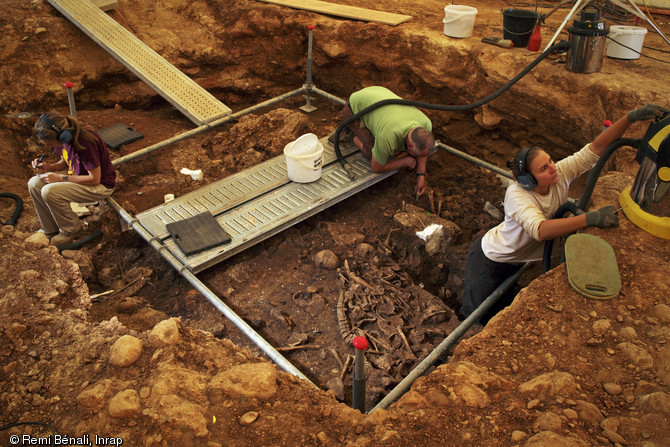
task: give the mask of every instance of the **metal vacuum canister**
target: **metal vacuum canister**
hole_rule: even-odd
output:
[[[600,71],[604,57],[606,46],[606,37],[609,31],[605,26],[605,22],[600,20],[599,8],[589,4],[580,14],[580,18],[574,21],[573,25],[568,28],[570,48],[568,49],[566,57],[566,66],[569,71],[580,73],[590,73]]]

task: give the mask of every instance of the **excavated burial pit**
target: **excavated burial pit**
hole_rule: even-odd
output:
[[[428,168],[435,196],[445,197],[440,216],[454,220],[464,231],[452,244],[452,259],[421,259],[421,244],[411,231],[401,229],[393,215],[419,213],[418,220],[427,222],[435,214],[427,194],[417,201],[413,193],[414,177],[405,170],[242,253],[200,273],[197,277],[320,388],[331,388],[347,403],[351,403],[351,380],[353,348],[338,324],[337,305],[345,301],[348,321],[358,321],[373,342],[368,357],[368,409],[372,407],[458,324],[445,303],[455,306],[460,265],[471,236],[471,222],[489,227],[494,221],[483,210],[483,201],[500,201],[503,193],[494,175],[452,155],[438,152]],[[259,141],[259,134],[290,141],[308,130],[327,136],[339,122],[339,106],[320,99],[318,111],[307,115],[298,110],[304,100],[294,97],[269,110],[245,118],[118,167],[125,182],[115,195],[116,201],[135,213],[148,209],[168,193],[182,194],[201,185],[177,172],[184,165],[190,168],[205,166],[205,179],[214,180],[216,168],[231,158],[218,147],[233,147],[254,140],[253,148],[232,162],[241,168],[270,155],[272,142]],[[167,316],[181,316],[187,324],[224,336],[262,356],[261,351],[142,241],[132,234],[123,233],[117,245],[105,244],[97,258],[119,260],[103,272],[122,284],[133,281],[133,274],[149,272],[148,280],[93,305],[92,318],[99,321],[116,316],[132,329],[145,330]],[[336,253],[340,270],[316,266],[315,256],[324,249]],[[473,191],[488,190],[478,204]],[[279,121],[291,124],[282,128],[267,130]],[[91,284],[92,293],[105,289]],[[442,275],[442,280],[431,282],[431,278]]]
[[[373,351],[368,354],[372,368],[368,371],[369,409],[457,325],[445,303],[456,308],[465,250],[473,233],[495,223],[483,210],[485,200],[497,204],[503,199],[496,176],[455,157],[441,153],[432,159],[428,172],[434,195],[432,204],[427,195],[416,201],[411,173],[401,172],[381,183],[200,274],[199,278],[317,385],[332,388],[349,404],[352,363],[347,360],[353,353],[347,330],[338,325],[337,304],[346,303],[349,321],[357,320],[370,336]],[[160,203],[166,193],[180,195],[201,185],[179,174],[180,168],[203,169],[207,182],[229,175],[280,153],[285,143],[310,130],[320,136],[328,135],[339,122],[339,106],[321,98],[313,102],[317,110],[308,115],[299,111],[305,100],[293,98],[275,107],[213,130],[127,164],[118,169],[124,180],[114,198],[133,215]],[[121,287],[134,281],[133,286],[94,305],[92,318],[102,320],[117,316],[132,329],[146,330],[166,316],[180,316],[190,324],[228,338],[260,355],[258,349],[136,235],[123,233],[116,244],[105,244],[97,256],[99,285],[91,284],[92,293],[107,290],[112,283]],[[452,240],[447,259],[426,259],[411,230],[401,230],[394,217],[404,213],[424,224],[437,214],[456,223],[464,230]],[[119,157],[191,127],[185,119],[165,109],[136,113],[123,108],[128,118],[122,120],[146,135],[149,128],[163,127],[162,117],[169,117],[163,133],[117,152]],[[325,249],[335,252],[340,270],[316,266],[314,257]],[[480,130],[469,115],[456,126],[467,134],[477,134]],[[81,111],[82,118],[97,116],[95,111]],[[237,91],[234,97],[255,96]],[[146,281],[135,280],[146,272]],[[371,296],[380,298],[378,303],[371,303]],[[448,142],[437,128],[438,138]],[[329,85],[316,85],[329,92]]]

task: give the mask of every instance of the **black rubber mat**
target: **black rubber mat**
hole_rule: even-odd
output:
[[[167,224],[167,229],[181,251],[187,256],[220,245],[231,242],[231,237],[219,224],[210,212],[204,212],[204,213],[179,221]]]
[[[103,140],[110,149],[117,149],[123,145],[136,141],[143,138],[143,135],[135,130],[133,128],[122,123],[119,123],[109,127],[99,130],[99,133]]]

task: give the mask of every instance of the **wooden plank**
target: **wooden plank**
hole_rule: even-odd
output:
[[[413,17],[404,15],[373,10],[358,7],[336,4],[318,0],[258,0],[263,2],[283,6],[347,18],[365,21],[378,22],[394,26],[409,20]]]
[[[118,1],[116,0],[91,0],[92,3],[103,11],[108,11],[114,9],[118,6]]]

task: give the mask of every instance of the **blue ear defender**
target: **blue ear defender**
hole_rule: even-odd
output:
[[[517,180],[524,189],[528,191],[532,191],[537,186],[537,182],[535,178],[527,169],[526,159],[528,154],[535,146],[531,146],[520,151],[515,157],[514,162],[508,162],[508,166],[511,170],[516,168],[517,174]]]
[[[73,138],[72,133],[68,130],[63,130],[50,119],[46,114],[42,114],[40,118],[49,128],[56,132],[58,139],[61,143],[68,144],[72,142]]]

